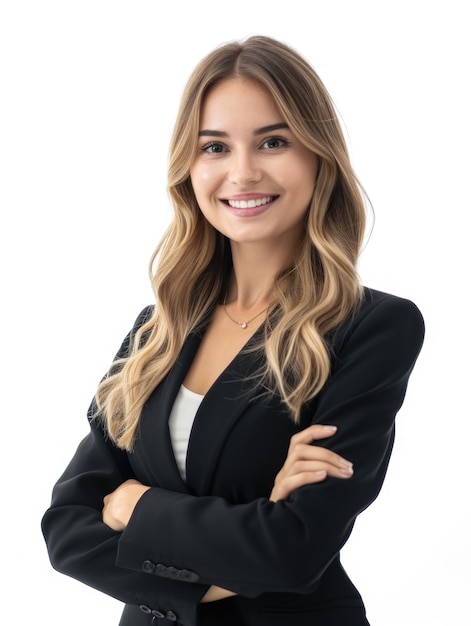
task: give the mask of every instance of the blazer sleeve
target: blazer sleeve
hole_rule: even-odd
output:
[[[220,497],[198,497],[157,488],[150,489],[139,500],[129,523],[119,540],[117,565],[132,571],[142,571],[144,562],[148,564],[147,571],[157,577],[169,567],[186,568],[194,572],[201,583],[218,585],[247,597],[254,597],[264,592],[308,593],[315,590],[323,573],[350,535],[356,516],[376,498],[383,482],[392,447],[395,416],[403,401],[408,380],[422,345],[424,330],[423,319],[417,307],[408,300],[388,296],[374,303],[353,319],[337,345],[333,371],[330,380],[312,407],[312,423],[335,424],[338,433],[321,444],[335,450],[354,463],[355,473],[349,480],[329,478],[320,483],[295,490],[288,499],[274,503],[263,497],[245,504],[232,504]]]
[[[171,611],[185,624],[195,624],[197,605],[209,586],[202,584],[191,585],[164,578],[157,579],[147,576],[142,570],[134,571],[121,567],[116,562],[120,533],[111,530],[102,520],[103,497],[112,491],[124,481],[134,476],[126,453],[118,448],[106,437],[100,424],[95,420],[90,420],[90,432],[80,444],[73,458],[53,489],[51,506],[44,515],[41,523],[51,563],[55,569],[113,597],[125,603],[143,606],[146,610],[159,609],[166,614]],[[132,331],[126,337],[116,358],[126,355],[133,333],[148,317],[151,309],[146,309],[139,317]],[[93,402],[88,415],[93,411]]]

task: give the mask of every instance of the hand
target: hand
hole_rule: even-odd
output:
[[[217,601],[231,596],[238,595],[233,592],[217,586],[211,585],[205,594],[200,601],[201,603],[205,603]]]
[[[292,436],[286,460],[282,468],[276,477],[272,491],[269,499],[274,502],[285,499],[297,488],[310,484],[321,482],[328,476],[344,479],[350,478],[353,473],[353,467],[351,463],[332,451],[318,446],[311,445],[314,440],[324,439],[335,434],[336,430],[335,426],[313,425],[299,432]]]
[[[111,493],[104,497],[104,506],[102,512],[103,522],[113,530],[120,532],[125,529],[137,503],[141,496],[151,487],[141,484],[138,480],[130,479],[123,483]]]

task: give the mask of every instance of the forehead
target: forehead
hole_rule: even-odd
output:
[[[203,101],[200,118],[200,129],[226,130],[230,127],[236,127],[241,130],[246,129],[251,130],[255,128],[279,122],[284,121],[276,106],[272,97],[267,88],[254,80],[241,78],[231,78],[220,81],[209,90]]]

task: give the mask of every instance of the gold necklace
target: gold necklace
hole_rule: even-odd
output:
[[[251,318],[243,322],[238,321],[233,318],[229,313],[227,309],[226,303],[225,299],[223,303],[223,308],[228,318],[233,322],[238,325],[243,329],[246,329],[251,322],[261,315],[267,311],[269,307],[268,306]]]

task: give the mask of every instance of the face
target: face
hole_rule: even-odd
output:
[[[295,246],[303,233],[304,219],[313,194],[317,169],[317,157],[299,142],[281,117],[268,91],[257,82],[234,77],[217,83],[208,93],[202,106],[197,154],[190,170],[191,181],[200,209],[208,221],[234,244],[255,243],[260,242]]]

